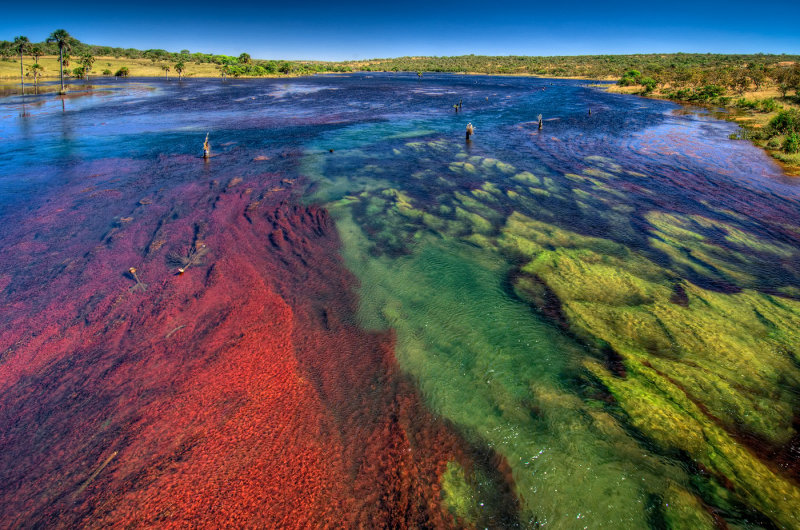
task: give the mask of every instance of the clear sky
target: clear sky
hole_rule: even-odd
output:
[[[554,55],[644,53],[655,52],[776,53],[800,54],[800,0],[760,2],[734,0],[728,1],[622,1],[552,0],[548,2],[488,0],[404,0],[395,2],[356,0],[303,0],[234,2],[142,1],[97,2],[93,0],[71,3],[44,0],[33,3],[7,1],[0,18],[0,39],[12,40],[15,35],[26,35],[33,41],[41,41],[54,29],[63,28],[83,42],[111,46],[199,51],[237,55],[245,50],[255,58],[314,59],[339,60],[422,55],[486,54],[491,55]]]

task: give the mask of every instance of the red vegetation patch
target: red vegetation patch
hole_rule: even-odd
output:
[[[354,526],[403,528],[453,525],[454,521],[441,510],[438,481],[448,459],[464,459],[456,437],[422,408],[411,384],[395,371],[392,335],[366,332],[354,325],[353,279],[340,262],[336,231],[325,210],[291,204],[278,176],[264,175],[233,187],[215,181],[182,185],[147,197],[128,197],[121,207],[116,193],[92,198],[103,203],[93,211],[72,201],[80,190],[64,194],[29,215],[29,225],[7,236],[0,277],[6,301],[0,332],[0,519],[12,526],[195,526],[326,527]],[[179,275],[166,256],[202,246],[209,251]],[[125,221],[96,220],[101,210]],[[147,289],[137,288],[130,267]]]

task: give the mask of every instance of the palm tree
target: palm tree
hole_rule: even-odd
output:
[[[35,88],[38,88],[38,78],[43,74],[44,68],[37,62],[27,67],[29,77],[30,76],[34,78],[34,84]]]
[[[14,40],[14,48],[18,51],[20,58],[20,70],[21,88],[24,96],[24,84],[23,61],[23,53],[29,49],[30,43],[28,38],[24,36],[17,36]]]
[[[67,31],[63,29],[58,29],[49,36],[46,41],[48,43],[57,43],[59,50],[60,76],[61,82],[61,94],[65,93],[63,69],[63,55],[65,50],[70,51],[70,41],[71,37]]]
[[[38,63],[39,58],[43,55],[43,51],[39,46],[35,46],[30,50],[30,54],[34,59],[34,63]]]
[[[165,77],[168,81],[168,74],[170,70],[170,67],[167,65],[162,65],[162,70],[165,71]]]
[[[87,53],[82,56],[80,60],[80,64],[84,67],[84,74],[87,79],[91,70],[92,66],[97,59],[89,53]]]
[[[183,62],[181,61],[180,61],[175,64],[174,69],[179,76],[179,82],[182,78],[182,74],[184,70],[185,66]]]

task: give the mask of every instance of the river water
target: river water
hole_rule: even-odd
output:
[[[800,186],[754,145],[728,138],[737,128],[701,109],[607,92],[583,81],[462,75],[356,74],[289,79],[99,80],[66,96],[9,96],[0,100],[0,285],[5,301],[0,327],[0,404],[3,420],[0,513],[15,526],[206,521],[260,526],[351,525],[589,528],[800,527]],[[197,393],[212,395],[227,355],[232,371],[265,369],[234,364],[280,333],[269,328],[294,330],[286,345],[269,346],[277,361],[289,354],[297,363],[273,378],[247,379],[236,396],[207,397],[202,410],[264,419],[254,404],[283,403],[282,398],[254,394],[293,377],[307,390],[289,389],[297,404],[249,435],[230,435],[231,422],[206,418],[186,423],[164,411]],[[211,481],[191,507],[167,509],[157,493],[161,479],[183,492],[187,476]],[[279,492],[278,470],[328,483],[306,486],[315,500],[290,507],[293,492]],[[283,212],[285,207],[329,212],[333,231],[318,245],[326,221],[293,235],[304,221]],[[318,454],[345,454],[328,468],[299,448],[318,435]],[[357,503],[362,474],[375,481],[380,500]],[[244,493],[211,502],[224,480],[236,480]],[[194,440],[178,459],[169,442],[186,438]],[[381,421],[397,415],[400,435],[363,434],[393,431]],[[226,458],[198,472],[212,448]],[[260,232],[252,214],[266,209],[269,226]],[[182,348],[160,345],[191,330]],[[259,318],[226,317],[245,306]],[[278,318],[274,304],[287,304],[293,316]],[[400,446],[413,455],[413,465],[394,455]],[[258,480],[240,482],[251,468],[263,471]],[[213,157],[199,157],[207,133]],[[329,507],[347,502],[354,517]],[[389,352],[386,362],[370,357],[380,348]],[[274,461],[253,455],[266,450],[278,455]],[[240,347],[238,334],[259,339]],[[467,122],[477,131],[465,141]],[[150,286],[130,295],[140,281]]]

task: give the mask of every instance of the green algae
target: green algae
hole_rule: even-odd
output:
[[[733,483],[733,492],[741,502],[754,507],[781,525],[794,526],[800,523],[793,507],[800,505],[800,489],[759,460],[736,440],[735,433],[745,431],[777,447],[793,437],[792,412],[797,405],[796,395],[788,389],[800,385],[800,369],[788,353],[800,342],[800,303],[750,291],[730,295],[707,291],[691,284],[679,283],[686,297],[684,304],[674,302],[676,276],[620,246],[614,253],[599,253],[597,248],[608,243],[556,230],[551,242],[581,242],[583,248],[558,245],[559,249],[535,252],[523,271],[542,280],[560,301],[562,309],[574,332],[590,341],[598,339],[622,356],[627,376],[621,379],[596,363],[587,362],[586,367],[612,392],[631,424],[665,450],[681,449],[714,473]],[[509,230],[517,235],[523,231],[513,225]],[[527,223],[527,230],[536,230],[537,223]],[[536,300],[538,293],[532,292],[529,297]],[[517,243],[516,251],[527,250]],[[540,244],[546,232],[538,237]]]
[[[545,521],[570,528],[563,514],[589,514],[598,526],[661,524],[673,528],[713,526],[706,504],[735,517],[742,508],[758,511],[781,527],[798,525],[792,507],[800,502],[797,486],[742,444],[741,434],[777,449],[795,434],[790,420],[799,403],[791,389],[800,386],[796,345],[800,343],[799,303],[760,292],[764,274],[775,261],[797,259],[797,250],[751,233],[735,216],[722,212],[727,220],[652,211],[642,217],[649,227],[646,249],[632,221],[637,210],[624,202],[624,194],[605,183],[629,172],[607,159],[586,159],[592,166],[579,175],[535,176],[494,159],[466,155],[453,145],[420,143],[412,145],[419,156],[433,149],[451,156],[441,169],[424,169],[424,178],[440,185],[433,203],[403,186],[371,186],[368,194],[336,203],[335,210],[347,261],[362,283],[361,323],[370,328],[396,330],[398,364],[415,377],[430,408],[450,420],[474,443],[491,447],[509,461],[525,521]],[[572,335],[593,348],[591,353],[572,343],[535,316],[508,309],[517,303],[501,288],[513,262],[520,264],[511,284],[513,294],[552,315],[553,303]],[[683,455],[710,472],[704,480],[688,479],[679,462],[656,458],[625,431],[630,429],[663,455]],[[466,499],[468,476],[449,475],[453,513],[467,521],[471,508]],[[565,211],[592,224],[605,225],[617,241],[583,235],[564,227]],[[614,404],[575,393],[560,381],[565,373],[612,393]],[[609,510],[599,507],[600,495],[622,485],[621,476],[639,476],[639,484],[611,503]],[[546,477],[532,451],[544,444],[551,463],[558,459],[563,482]],[[724,294],[692,283],[702,279],[740,287],[742,292]],[[538,361],[519,341],[550,351],[547,366]],[[557,490],[580,486],[583,504],[565,499]],[[572,434],[593,449],[579,455],[566,433]],[[473,188],[467,192],[445,174],[467,176]],[[777,285],[772,290],[794,296],[800,290],[790,285]],[[573,472],[583,465],[591,466],[592,473]],[[610,365],[608,351],[617,356]],[[564,357],[554,362],[553,351]]]
[[[645,217],[651,227],[651,246],[670,257],[672,263],[678,270],[714,281],[720,281],[746,288],[759,288],[762,284],[760,277],[764,271],[775,267],[776,260],[800,260],[800,251],[787,245],[769,242],[728,223],[696,215],[689,216],[659,212],[650,212]]]
[[[473,523],[479,518],[479,505],[477,488],[472,481],[468,480],[464,468],[458,463],[454,461],[449,461],[447,465],[446,469],[441,478],[442,496],[443,506],[454,515],[468,523]]]
[[[524,171],[526,172],[521,172],[515,175],[512,179],[528,186],[538,186],[541,184],[541,180],[530,172]]]
[[[368,329],[394,329],[397,334],[396,354],[399,365],[415,378],[428,405],[459,428],[467,439],[500,453],[510,465],[521,507],[521,518],[528,523],[573,520],[600,526],[644,526],[648,517],[643,500],[660,488],[658,476],[667,475],[686,483],[682,470],[643,452],[608,413],[587,404],[563,388],[562,374],[581,367],[582,350],[503,291],[502,280],[509,266],[498,255],[431,236],[423,237],[408,256],[366,259],[370,243],[344,206],[333,209],[342,238],[346,262],[361,280],[361,324]],[[576,497],[570,490],[580,482],[583,494]]]
[[[717,526],[713,518],[696,496],[689,493],[685,490],[671,485],[667,490],[663,499],[663,515],[667,528],[701,530],[714,530]]]

